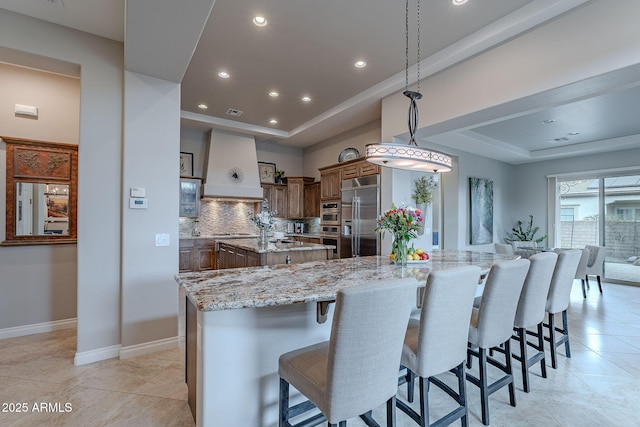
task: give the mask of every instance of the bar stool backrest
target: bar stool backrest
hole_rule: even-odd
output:
[[[397,380],[402,348],[411,309],[416,306],[416,294],[417,284],[414,278],[409,278],[348,288],[338,291],[329,345],[326,376],[325,401],[328,418],[335,420],[343,420],[362,414],[383,403],[395,395],[397,391]]]
[[[553,252],[543,252],[529,257],[531,264],[525,280],[519,300],[514,322],[514,327],[519,328],[525,328],[534,326],[543,321],[545,314],[545,305],[558,255]]]
[[[569,304],[570,292],[582,254],[582,250],[575,249],[559,252],[558,259],[554,271],[547,299],[545,310],[549,313],[558,313],[566,310]]]

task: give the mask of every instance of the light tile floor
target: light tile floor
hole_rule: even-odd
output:
[[[187,391],[184,382],[184,356],[182,348],[124,360],[113,359],[78,367],[72,366],[76,342],[75,329],[7,339],[0,342],[0,426],[194,426],[186,400]],[[520,375],[516,373],[516,408],[509,406],[506,388],[490,397],[491,426],[640,426],[640,287],[604,284],[604,296],[592,286],[586,299],[582,298],[579,282],[575,281],[569,313],[572,357],[560,356],[558,370],[548,369],[548,379],[542,379],[537,368],[531,368],[532,392],[523,393]],[[468,382],[470,426],[481,426],[478,390]],[[437,416],[447,411],[448,400],[433,386],[430,395],[432,416]],[[33,407],[42,403],[58,404],[59,411],[36,412]],[[398,411],[398,427],[407,427],[416,425],[406,416]],[[26,403],[27,413],[6,412],[21,403]],[[373,412],[377,419],[383,420],[384,409],[380,408]],[[349,420],[349,426],[364,426],[360,419]],[[64,412],[66,402],[71,404],[71,412]],[[258,426],[212,426],[217,427],[262,427]],[[400,397],[407,395],[402,387]]]

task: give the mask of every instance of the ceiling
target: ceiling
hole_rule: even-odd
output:
[[[404,1],[339,0],[308,1],[272,0],[216,0],[192,57],[181,80],[183,124],[196,127],[214,127],[252,134],[259,140],[297,147],[306,147],[380,118],[381,99],[402,90],[405,83],[405,62]],[[566,87],[572,96],[560,96],[556,93],[540,97],[535,108],[523,109],[516,115],[505,113],[505,105],[490,118],[470,115],[462,120],[420,130],[418,136],[423,140],[480,154],[493,146],[492,157],[515,164],[594,152],[594,141],[609,140],[623,141],[621,148],[639,147],[640,121],[633,116],[640,106],[640,85],[633,78],[621,75],[621,89],[581,94],[578,86]],[[422,0],[421,27],[421,78],[427,77],[511,39],[590,1],[584,0],[470,0],[462,6],[454,6],[450,0]],[[125,40],[125,0],[0,0],[2,8],[119,41]],[[410,81],[416,80],[415,13],[410,14]],[[263,28],[253,25],[252,18],[257,15],[265,16],[268,22]],[[366,60],[366,67],[358,69],[353,66],[357,60]],[[225,70],[231,77],[223,80],[216,75]],[[241,111],[239,117],[226,114],[229,109]],[[136,28],[138,39],[144,36],[144,28]],[[304,94],[312,98],[306,103],[299,100]],[[273,89],[279,93],[277,99],[268,95]],[[206,103],[206,111],[197,107]],[[548,118],[556,121],[543,125]],[[277,118],[278,124],[268,123]]]

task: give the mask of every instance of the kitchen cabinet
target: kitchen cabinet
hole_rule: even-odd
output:
[[[304,243],[299,246],[294,244],[289,248],[285,249],[282,247],[278,248],[260,249],[257,245],[257,239],[252,239],[248,241],[245,239],[237,239],[232,242],[228,241],[218,243],[218,268],[220,269],[248,267],[292,263],[298,263],[310,261],[326,260],[332,258],[332,249],[321,246],[310,248],[308,243],[316,243],[320,244],[320,238],[305,238]]]
[[[320,182],[319,181],[304,185],[304,218],[316,217],[320,217]]]
[[[183,217],[198,218],[200,207],[200,196],[201,182],[199,178],[180,178],[180,191],[179,212],[179,216]]]
[[[288,190],[287,185],[281,184],[268,184],[262,183],[263,193],[263,197],[268,200],[270,211],[277,211],[275,217],[282,218],[287,218],[288,212]]]
[[[363,159],[359,160],[354,160],[354,163],[348,165],[342,168],[342,180],[350,179],[365,176],[379,174],[379,166],[368,162]]]
[[[204,271],[216,269],[216,254],[215,239],[179,239],[179,272],[191,272]]]
[[[324,169],[320,169],[321,175],[321,200],[334,199],[340,199],[341,170],[339,168],[335,168],[327,170],[323,170]]]
[[[320,244],[322,243],[322,239],[319,237],[313,237],[299,236],[295,236],[295,240],[298,241],[306,243],[313,243]]]
[[[288,206],[287,205],[288,213],[288,218],[301,218],[305,217],[305,185],[313,183],[315,179],[311,177],[288,177],[287,180]]]

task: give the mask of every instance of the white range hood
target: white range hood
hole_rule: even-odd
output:
[[[260,185],[255,142],[254,137],[235,134],[212,129],[209,134],[209,144],[205,159],[204,172],[203,198],[208,199],[261,201],[263,197],[263,190]]]

